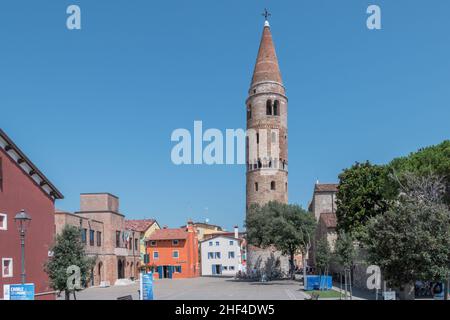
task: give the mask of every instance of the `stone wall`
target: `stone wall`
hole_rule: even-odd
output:
[[[286,278],[289,274],[289,259],[286,255],[282,255],[282,253],[274,248],[261,249],[253,246],[249,246],[247,252],[247,273],[253,277],[259,279],[263,273],[270,278]]]

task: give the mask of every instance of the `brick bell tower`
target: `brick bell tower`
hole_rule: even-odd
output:
[[[247,211],[251,204],[258,204],[263,205],[270,201],[288,202],[288,147],[287,114],[288,102],[283,84],[269,23],[267,19],[269,15],[266,10],[265,16],[266,18],[261,41],[248,97],[246,101],[247,117],[247,132],[256,132],[256,137],[252,137],[250,133],[247,139],[247,146],[246,159],[247,163],[246,184],[246,201]],[[274,147],[279,147],[276,151]]]

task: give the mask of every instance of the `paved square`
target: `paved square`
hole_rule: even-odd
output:
[[[307,297],[300,289],[300,283],[295,281],[286,280],[280,281],[274,281],[266,283],[240,281],[229,278],[199,277],[201,278],[162,280],[154,280],[154,296],[156,300],[303,300]],[[132,295],[134,300],[138,300],[138,294],[139,284],[124,286],[115,286],[107,288],[89,288],[77,294],[77,300],[115,300],[119,297],[128,295]]]

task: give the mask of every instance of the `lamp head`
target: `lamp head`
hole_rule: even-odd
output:
[[[20,231],[26,231],[26,229],[31,221],[32,220],[30,216],[26,213],[24,209],[23,209],[18,213],[17,213],[14,219],[16,223],[19,230]]]

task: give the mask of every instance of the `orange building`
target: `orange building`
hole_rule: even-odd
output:
[[[198,241],[197,234],[192,222],[190,221],[185,228],[181,228],[171,229],[165,228],[154,231],[146,240],[147,254],[144,260],[146,264],[154,273],[154,278],[159,279],[167,278],[170,279],[199,277],[200,271]]]

